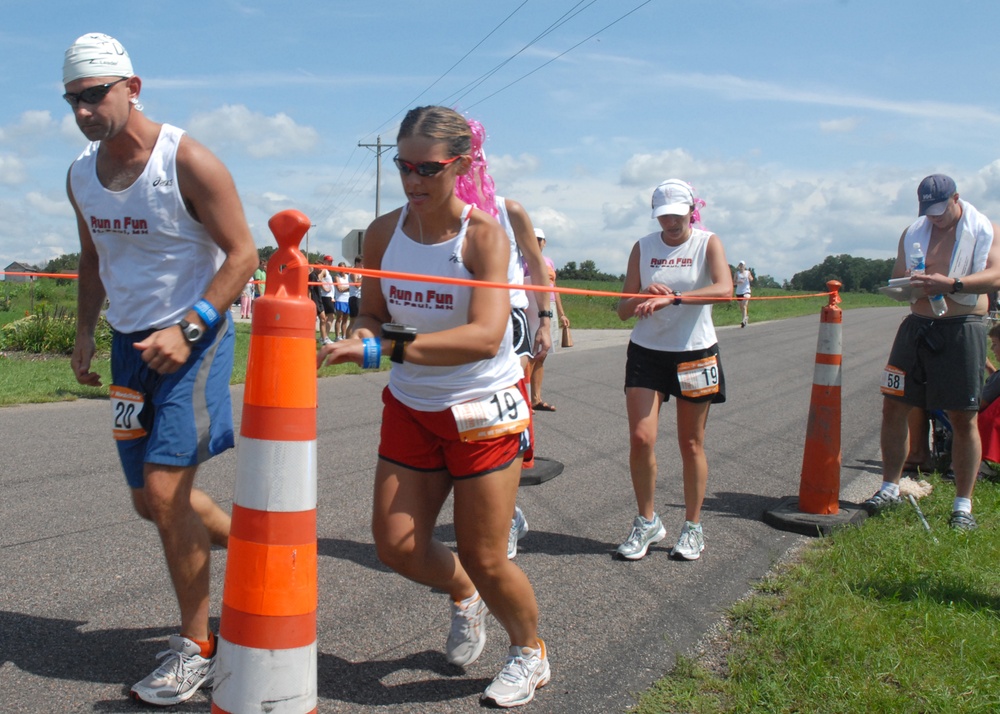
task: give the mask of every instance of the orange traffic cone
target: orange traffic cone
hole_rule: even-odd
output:
[[[838,307],[840,282],[831,280],[826,286],[832,294],[828,305],[822,309],[802,468],[800,476],[799,509],[806,513],[832,515],[839,513],[840,468],[842,463],[841,444],[842,318],[842,310]]]
[[[776,508],[764,512],[764,521],[777,528],[814,536],[829,533],[837,526],[858,523],[867,515],[862,509],[839,502],[841,455],[842,310],[837,306],[841,284],[837,281],[829,281],[826,286],[831,294],[828,305],[823,307],[817,347],[798,498],[785,498]]]
[[[268,223],[280,246],[267,263],[267,292],[254,303],[231,530],[229,542],[212,710],[229,714],[268,711],[279,701],[282,713],[307,714],[317,711],[316,605],[317,601],[316,471],[317,467],[316,436],[317,385],[314,304],[308,296],[308,262],[297,246],[310,226],[309,218],[297,211],[289,210],[274,215]]]

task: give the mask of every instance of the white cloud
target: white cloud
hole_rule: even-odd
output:
[[[17,185],[24,182],[27,176],[23,162],[18,158],[9,154],[0,154],[0,184]]]
[[[211,112],[193,116],[189,123],[189,131],[192,137],[209,146],[216,147],[235,146],[253,158],[281,157],[307,154],[319,144],[319,133],[311,127],[299,125],[289,116],[282,112],[272,116],[268,116],[252,111],[243,105],[225,105]]]
[[[29,209],[32,213],[64,218],[72,220],[74,212],[65,194],[60,194],[54,197],[44,195],[36,191],[32,191],[27,193],[25,200]]]
[[[852,132],[857,129],[861,122],[859,118],[854,117],[845,118],[821,121],[819,125],[821,130],[826,133],[847,133]]]
[[[897,101],[842,92],[830,87],[805,88],[793,87],[726,74],[710,75],[698,73],[681,74],[666,72],[650,74],[645,80],[663,89],[680,87],[712,93],[731,101],[766,101],[812,105],[846,107],[914,117],[950,120],[954,122],[1000,124],[1000,113],[977,105],[949,103],[925,100]]]

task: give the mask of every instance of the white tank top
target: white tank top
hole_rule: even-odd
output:
[[[97,178],[96,161],[100,144],[92,142],[71,167],[70,180],[73,196],[94,241],[100,260],[99,274],[109,300],[106,317],[115,330],[124,333],[163,328],[178,323],[201,296],[227,257],[202,225],[192,218],[185,206],[179,189],[176,165],[176,154],[183,130],[164,124],[144,170],[131,186],[122,191],[110,191]]]
[[[523,266],[521,251],[517,243],[514,231],[511,225],[504,197],[495,196],[495,201],[498,212],[497,219],[507,234],[510,242],[510,261],[508,267],[508,284],[524,285],[525,280],[525,272]],[[526,291],[522,289],[512,289],[510,292],[511,308],[526,309],[528,305],[528,299]]]
[[[706,253],[710,232],[693,228],[691,237],[681,245],[672,248],[663,242],[659,231],[650,234],[639,240],[639,270],[642,289],[653,283],[664,284],[682,293],[711,284],[706,257]],[[717,343],[716,334],[711,316],[711,305],[682,305],[667,305],[649,317],[637,320],[631,334],[631,340],[642,347],[655,350],[677,352],[705,349]]]
[[[747,268],[746,270],[736,272],[737,284],[736,282],[735,294],[738,295],[751,294],[750,279],[750,272]]]
[[[504,337],[494,358],[456,366],[428,366],[409,363],[393,364],[389,377],[389,389],[398,400],[410,408],[421,411],[441,411],[463,402],[488,396],[499,390],[516,384],[523,375],[518,358],[513,351],[512,325],[508,318]],[[472,288],[467,286],[382,277],[381,289],[393,322],[416,327],[419,333],[437,332],[467,324]],[[472,275],[462,263],[462,251],[468,225],[470,205],[463,211],[461,229],[455,238],[440,244],[422,245],[405,234],[402,229],[409,208],[404,205],[396,227],[382,258],[381,270],[472,280]]]

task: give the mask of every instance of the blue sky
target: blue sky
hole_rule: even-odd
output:
[[[312,219],[309,248],[339,255],[343,236],[375,217],[376,154],[358,143],[393,142],[401,115],[411,106],[442,103],[480,120],[488,130],[487,153],[499,193],[520,200],[549,238],[546,251],[558,265],[590,259],[606,272],[623,273],[632,243],[657,227],[647,209],[653,187],[668,177],[686,178],[707,202],[702,219],[723,241],[730,264],[744,259],[759,272],[784,280],[836,253],[883,259],[894,255],[899,234],[916,215],[915,185],[927,174],[942,171],[955,177],[960,193],[995,220],[1000,219],[1000,53],[992,31],[1000,25],[1000,3],[836,0],[605,0],[383,1],[379,2],[212,0],[199,3],[0,1],[0,82],[5,100],[0,106],[0,268],[15,260],[38,264],[79,247],[64,187],[67,168],[85,144],[62,97],[61,66],[64,49],[85,32],[107,32],[123,42],[143,83],[142,101],[151,119],[181,126],[225,160],[236,181],[258,245],[274,244],[266,220],[282,208],[298,208]],[[402,197],[390,150],[382,155],[381,212],[400,206]]]

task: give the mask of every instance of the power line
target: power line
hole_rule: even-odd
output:
[[[443,105],[447,103],[457,94],[465,91],[453,101],[457,103],[468,94],[479,86],[523,52],[597,2],[597,0],[591,0],[584,7],[580,8],[584,1],[582,0],[572,7],[540,33],[516,52],[486,72],[449,95],[443,98],[439,103]]]
[[[526,5],[529,0],[525,0],[469,50],[457,61],[429,85],[414,97],[401,109],[396,112],[372,133],[377,133],[386,127],[395,117],[400,115],[414,105],[417,100],[435,86],[485,42],[490,37],[498,30],[520,10]]]
[[[653,0],[645,0],[645,1],[607,25],[571,47],[532,70],[476,102],[468,107],[470,109],[500,93],[555,61],[619,22],[651,2]],[[468,92],[457,99],[461,100]]]

